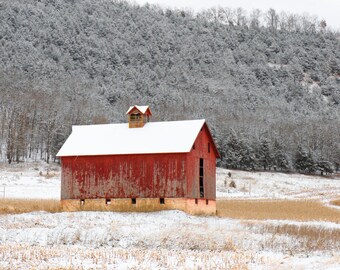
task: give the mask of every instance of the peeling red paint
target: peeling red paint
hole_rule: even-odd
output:
[[[214,147],[208,152],[208,143],[214,145],[208,129],[205,124],[195,141],[195,148],[188,153],[147,154],[125,155],[89,156],[67,157],[62,157],[62,174],[61,199],[83,199],[108,198],[200,198],[199,185],[199,159],[204,158],[204,198],[209,199],[216,199],[216,181],[215,177],[216,169],[216,158],[219,154]]]

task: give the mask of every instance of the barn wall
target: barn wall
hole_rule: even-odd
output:
[[[186,154],[151,154],[149,155],[132,155],[98,156],[62,157],[62,170],[61,199],[73,199],[118,198],[174,198],[185,197],[187,189],[186,172]]]
[[[201,157],[204,161],[204,198],[209,199],[216,200],[216,158],[218,154],[215,150],[213,146],[213,142],[209,132],[206,124],[205,124],[196,139],[195,143],[195,147],[187,156],[187,162],[188,166],[187,175],[187,197],[192,198],[200,198],[199,185],[199,163]],[[208,151],[208,143],[210,143],[210,154]]]

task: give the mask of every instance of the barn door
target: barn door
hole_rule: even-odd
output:
[[[200,194],[200,198],[204,198],[204,162],[203,158],[200,158],[199,167],[199,182]]]

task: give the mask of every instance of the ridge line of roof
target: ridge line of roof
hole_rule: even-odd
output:
[[[151,114],[150,106],[148,105],[132,105],[132,107],[131,105],[126,113],[127,114],[133,109],[135,108],[143,114],[149,109]]]
[[[148,122],[147,124],[166,123],[181,122],[201,121],[207,122],[206,121],[206,119],[194,119],[192,120],[183,120],[167,121]],[[123,123],[115,123],[101,124],[97,124],[81,125],[72,125],[72,127],[81,127],[96,126],[100,126],[117,125],[126,125],[129,123],[125,122]]]

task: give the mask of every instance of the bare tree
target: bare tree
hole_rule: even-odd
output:
[[[327,24],[325,20],[323,19],[322,19],[319,24],[319,26],[321,31],[324,32],[327,26]]]
[[[279,17],[277,13],[274,9],[273,10],[272,8],[267,11],[266,16],[267,25],[272,31],[276,31],[278,28],[279,21]]]
[[[289,14],[287,20],[287,29],[289,32],[298,31],[299,31],[300,27],[298,21],[298,15],[294,14]]]
[[[255,9],[251,12],[250,17],[250,27],[257,29],[260,27],[261,23],[261,18],[262,14],[261,10],[257,9]]]
[[[239,26],[246,26],[247,24],[247,13],[244,9],[240,8],[238,8],[235,10],[236,18],[236,25]]]
[[[233,9],[232,8],[224,7],[225,8],[219,7],[218,11],[218,15],[221,22],[225,24],[234,25],[235,23],[235,13]]]

